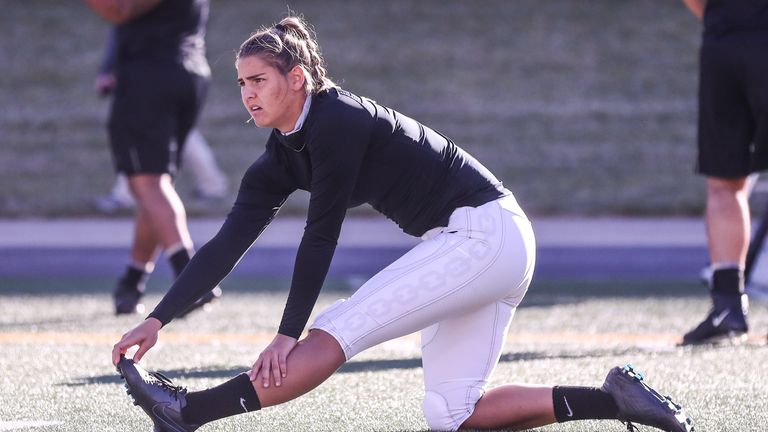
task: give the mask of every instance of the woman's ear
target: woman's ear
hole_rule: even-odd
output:
[[[297,65],[288,72],[288,79],[290,87],[294,90],[299,90],[304,88],[307,77],[305,69],[301,65]]]

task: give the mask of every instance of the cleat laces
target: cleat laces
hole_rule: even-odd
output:
[[[174,385],[172,381],[167,377],[163,374],[159,372],[148,372],[149,375],[156,380],[158,385],[169,392],[174,399],[178,400],[180,394],[182,395],[187,393],[187,389],[185,387]]]

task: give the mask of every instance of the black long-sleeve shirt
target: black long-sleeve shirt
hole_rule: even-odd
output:
[[[278,333],[297,338],[305,327],[327,273],[347,209],[366,203],[395,222],[408,234],[419,236],[436,226],[445,226],[454,209],[464,206],[477,206],[509,194],[499,181],[481,164],[443,135],[393,110],[340,89],[334,88],[314,95],[306,118],[299,131],[286,136],[275,130],[268,139],[265,152],[250,167],[244,175],[235,204],[217,235],[201,248],[151,315],[166,324],[173,318],[174,314],[212,288],[228,274],[269,223],[289,195],[297,189],[310,191],[310,199],[305,229],[296,257],[292,283]]]

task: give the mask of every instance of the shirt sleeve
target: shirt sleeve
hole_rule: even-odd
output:
[[[217,285],[229,274],[249,248],[268,225],[287,198],[295,189],[294,183],[286,171],[267,152],[248,169],[242,180],[236,201],[218,233],[195,254],[164,297],[149,316],[159,319],[164,325],[170,322],[178,312],[183,310]]]
[[[341,228],[354,189],[370,135],[372,124],[371,118],[363,115],[363,111],[354,111],[351,115],[360,115],[360,119],[343,112],[325,112],[320,114],[308,131],[307,146],[312,167],[312,176],[308,214],[303,236],[297,252],[291,286],[278,333],[298,339],[306,325],[325,279],[334,253]]]

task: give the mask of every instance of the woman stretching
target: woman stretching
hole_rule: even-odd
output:
[[[535,260],[535,242],[530,223],[513,196],[491,172],[444,135],[396,111],[337,87],[328,77],[310,26],[299,17],[291,16],[252,35],[241,45],[235,63],[242,101],[257,126],[273,128],[264,152],[244,174],[236,202],[218,234],[203,246],[147,319],[124,335],[114,346],[113,359],[134,398],[161,431],[190,431],[217,419],[280,404],[316,388],[352,357],[371,346],[421,330],[425,391],[423,409],[428,425],[435,430],[529,428],[557,422],[586,419],[615,419],[649,425],[668,431],[693,431],[692,422],[678,405],[654,392],[631,367],[611,369],[602,387],[504,385],[486,392],[485,387],[499,359],[512,318],[531,281]],[[305,229],[296,257],[292,283],[278,333],[248,371],[216,387],[190,393],[158,374],[145,371],[137,363],[157,341],[159,330],[181,310],[220,283],[267,226],[288,196],[299,188],[311,193]],[[350,298],[336,302],[317,317],[305,338],[299,341],[324,281],[347,209],[367,202],[422,242],[361,286]],[[132,360],[124,357],[127,349],[139,345]]]

